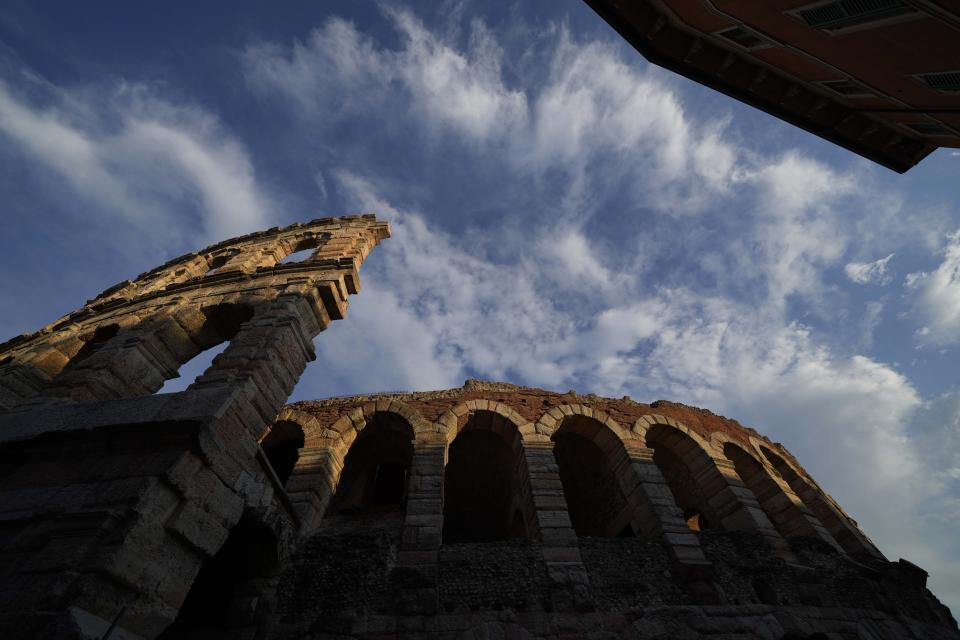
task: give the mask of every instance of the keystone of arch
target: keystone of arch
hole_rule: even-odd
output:
[[[647,437],[648,430],[655,426],[666,426],[674,429],[688,436],[713,458],[715,458],[715,449],[711,443],[697,432],[681,422],[671,417],[655,414],[649,414],[640,417],[634,423],[632,427],[632,432],[638,436],[643,446],[648,448]]]
[[[497,414],[513,424],[525,441],[535,434],[533,425],[514,410],[505,404],[493,400],[481,399],[471,399],[463,402],[449,409],[442,414],[435,424],[436,430],[445,435],[448,444],[454,440],[463,426],[472,414],[478,411],[486,411]]]
[[[566,404],[550,408],[541,417],[535,425],[535,434],[549,441],[566,418],[573,416],[581,416],[591,419],[607,428],[621,441],[633,439],[632,434],[623,428],[612,418],[603,411],[580,404]]]

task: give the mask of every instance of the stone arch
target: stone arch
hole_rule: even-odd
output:
[[[510,407],[500,402],[483,399],[476,399],[462,402],[444,412],[436,422],[437,430],[445,435],[446,441],[449,444],[453,442],[460,430],[474,412],[481,411],[486,411],[500,416],[515,427],[520,435],[525,438],[534,432],[532,427],[527,420]]]
[[[632,426],[631,431],[640,439],[643,446],[649,447],[647,440],[647,434],[650,428],[656,426],[668,426],[682,433],[698,444],[703,451],[709,455],[711,455],[714,448],[710,442],[700,434],[683,423],[671,417],[655,414],[650,414],[641,417],[636,420]]]
[[[815,515],[842,549],[852,555],[884,559],[884,557],[868,538],[861,532],[853,521],[811,480],[788,460],[789,456],[775,452],[773,445],[756,441],[755,445],[763,457]]]
[[[767,546],[785,560],[794,561],[794,556],[783,536],[776,530],[752,493],[738,475],[733,463],[718,453],[706,438],[673,418],[658,416],[645,416],[635,421],[634,430],[653,453],[653,462],[659,467],[689,528],[694,531],[713,528],[728,530],[754,531],[760,535]]]
[[[529,472],[523,448],[523,428],[529,424],[513,410],[500,403],[486,400],[469,400],[445,412],[437,423],[447,442],[447,457],[444,473],[444,508],[442,536],[444,543],[489,541],[515,537],[529,537],[536,528],[534,507],[530,489]]]
[[[593,419],[604,425],[610,430],[622,441],[632,439],[632,435],[604,412],[581,404],[566,404],[550,408],[543,414],[534,427],[534,433],[549,440],[554,434],[559,425],[566,416],[579,415]]]
[[[305,533],[315,529],[330,506],[338,490],[352,447],[369,427],[378,423],[378,415],[387,422],[387,430],[400,424],[408,426],[407,440],[412,444],[417,432],[431,431],[431,426],[418,411],[401,401],[390,399],[381,399],[352,408],[326,427],[312,415],[290,406],[284,408],[278,416],[278,420],[296,422],[304,431],[304,447],[300,449],[298,459],[287,485],[287,493],[296,506],[304,525]],[[393,437],[394,443],[399,445],[399,438]]]
[[[548,431],[554,444],[553,450],[572,525],[577,534],[599,537],[633,536],[647,528],[637,520],[639,512],[635,504],[640,497],[633,494],[639,489],[623,439],[628,433],[618,423],[601,411],[578,405],[564,405],[550,410],[543,416],[558,420],[554,425],[542,418],[538,423],[544,436]]]
[[[280,265],[285,258],[302,251],[313,250],[310,256],[299,262],[307,262],[314,259],[318,250],[324,243],[327,238],[323,234],[299,233],[282,239],[278,244],[278,252],[275,252],[275,259],[276,265]]]
[[[729,505],[724,505],[727,509],[718,509],[718,500],[712,500],[714,491],[723,491],[725,483],[716,482],[720,473],[711,454],[711,445],[701,435],[673,418],[657,415],[650,415],[639,418],[633,425],[633,430],[645,447],[654,451],[654,461],[661,470],[676,503],[691,530],[698,531],[709,528],[725,528],[722,521],[728,515]]]
[[[374,409],[371,413],[363,415],[363,427],[357,430],[352,420],[346,435],[355,434],[347,447],[330,506],[336,513],[356,514],[382,507],[402,507],[405,502],[408,475],[411,467],[415,434],[413,426],[406,417],[395,411]]]
[[[717,448],[721,450],[726,458],[732,462],[738,475],[753,494],[771,522],[780,534],[785,538],[800,536],[819,538],[839,551],[841,549],[816,517],[786,483],[774,473],[741,442],[727,435],[717,432],[711,437]]]

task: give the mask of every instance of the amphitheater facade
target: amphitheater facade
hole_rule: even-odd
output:
[[[81,309],[42,329],[0,345],[0,638],[217,639],[243,640],[380,638],[469,639],[585,638],[883,640],[960,638],[956,622],[926,586],[927,572],[905,560],[889,561],[783,446],[736,422],[704,410],[660,400],[651,404],[472,380],[455,389],[325,399],[284,404],[313,353],[313,338],[346,313],[348,296],[360,292],[359,267],[389,231],[389,225],[367,215],[317,220],[226,241],[110,288]],[[184,392],[156,393],[186,361],[225,341],[229,345]],[[299,263],[283,259],[305,249],[312,253]]]

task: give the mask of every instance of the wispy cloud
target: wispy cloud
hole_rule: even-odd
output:
[[[215,118],[198,107],[175,105],[153,95],[147,87],[121,84],[103,92],[83,88],[75,91],[45,86],[40,99],[31,99],[0,80],[0,134],[37,169],[57,178],[50,196],[68,201],[83,198],[85,209],[93,208],[110,216],[115,223],[125,223],[150,234],[161,243],[172,242],[179,228],[211,241],[261,228],[270,220],[270,203],[257,185],[249,157],[242,144],[221,128]]]
[[[926,324],[917,332],[920,340],[923,344],[946,345],[955,345],[960,343],[960,230],[948,236],[941,264],[932,272],[917,272],[909,274],[906,279],[907,286],[915,295],[915,307]]]
[[[851,281],[857,284],[869,284],[886,285],[892,282],[892,275],[887,273],[888,264],[895,254],[892,253],[884,258],[879,259],[872,262],[851,262],[846,264],[844,269],[847,276]]]

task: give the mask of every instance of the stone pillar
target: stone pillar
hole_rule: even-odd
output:
[[[447,446],[441,434],[437,434],[438,438],[427,441],[415,441],[407,491],[406,510],[403,526],[401,544],[392,578],[395,589],[395,596],[398,613],[406,615],[415,614],[430,615],[436,613],[439,606],[438,581],[438,557],[442,539],[443,517],[443,484]]]
[[[624,487],[624,492],[635,515],[634,528],[647,537],[660,537],[670,552],[675,562],[684,565],[710,566],[710,562],[705,557],[696,534],[689,529],[666,481],[653,459],[653,450],[628,441],[625,444],[627,455],[626,463],[634,475],[635,483],[633,487]],[[617,469],[618,477],[623,477],[623,470]]]
[[[226,349],[214,359],[212,366],[189,387],[187,391],[217,387],[239,390],[236,405],[239,416],[255,438],[259,439],[276,417],[309,361],[316,359],[312,338],[329,324],[330,320],[322,304],[305,297],[283,295],[257,309],[256,315],[242,327]]]
[[[799,536],[819,538],[843,554],[843,550],[819,520],[783,480],[772,476],[761,468],[749,479],[745,481],[770,519],[785,537]]]
[[[794,556],[783,536],[776,530],[752,492],[746,486],[737,473],[733,462],[726,459],[715,459],[709,456],[705,456],[701,469],[691,468],[691,474],[703,492],[723,529],[732,530],[752,531],[761,535],[769,548],[778,555],[788,561],[796,561]]]
[[[553,452],[553,441],[540,442],[523,442],[523,450],[529,481],[529,487],[534,513],[534,520],[531,524],[536,527],[548,573],[555,582],[573,587],[575,592],[582,591],[584,596],[588,587],[588,580],[579,549],[577,536],[570,519],[557,464]]]
[[[301,521],[301,535],[308,535],[316,530],[335,493],[338,479],[342,470],[344,461],[341,455],[331,447],[306,447],[299,450],[297,462],[287,482],[285,490]]]

